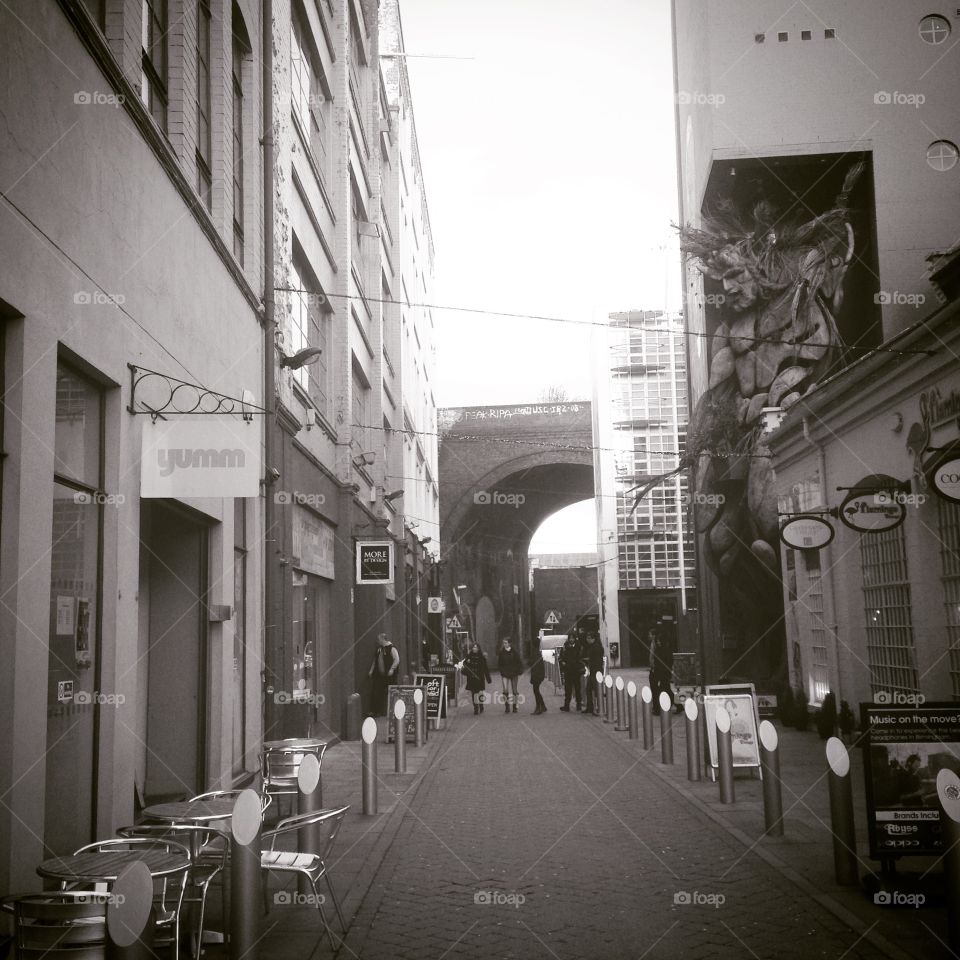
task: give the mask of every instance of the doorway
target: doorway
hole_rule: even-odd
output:
[[[146,754],[144,791],[146,803],[202,792],[205,776],[207,630],[206,626],[207,556],[208,543],[207,528],[182,509],[164,501],[141,501],[140,584],[140,657],[146,661]]]

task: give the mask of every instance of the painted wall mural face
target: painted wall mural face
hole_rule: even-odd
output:
[[[711,568],[749,608],[765,602],[757,587],[767,584],[770,605],[780,601],[777,499],[768,451],[762,440],[765,407],[790,408],[842,359],[843,345],[836,318],[843,296],[844,278],[854,257],[855,241],[849,198],[866,165],[859,161],[848,168],[840,192],[829,209],[814,216],[806,204],[794,204],[792,213],[784,214],[765,199],[744,210],[731,201],[717,204],[716,214],[704,217],[701,226],[680,228],[681,248],[691,263],[724,292],[710,295],[719,321],[710,340],[710,381],[691,416],[685,456],[678,470],[695,469],[698,532],[705,535],[705,559]],[[665,479],[661,476],[643,479],[634,490],[637,501]]]

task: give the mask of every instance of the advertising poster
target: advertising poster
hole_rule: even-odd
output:
[[[748,693],[705,694],[703,701],[707,731],[709,758],[711,766],[718,766],[716,734],[716,716],[719,708],[725,708],[731,721],[732,757],[734,767],[759,767],[758,733],[754,697]]]
[[[864,766],[868,825],[871,857],[875,859],[907,855],[939,855],[942,851],[939,808],[936,791],[936,776],[941,769],[948,768],[960,774],[960,708],[955,702],[917,706],[861,704],[862,727],[868,733],[864,740]]]

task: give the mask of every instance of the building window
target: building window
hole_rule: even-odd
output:
[[[352,438],[358,454],[372,451],[369,443],[371,419],[371,389],[368,381],[358,363],[354,359],[352,377],[353,411],[353,425]]]
[[[941,572],[945,609],[945,630],[950,659],[950,669],[954,699],[960,700],[960,505],[938,497],[939,535],[941,562]]]
[[[836,30],[833,28],[828,28],[824,30],[824,39],[836,39]]]
[[[830,683],[826,625],[824,621],[823,592],[819,551],[814,550],[799,552],[803,559],[807,580],[804,601],[804,606],[809,618],[812,673],[812,682],[808,691],[808,696],[811,704],[819,705],[830,690]]]
[[[144,0],[142,11],[142,30],[141,37],[142,55],[141,98],[156,122],[166,132],[167,92],[167,35],[168,27],[167,0]]]
[[[903,526],[883,532],[863,534],[859,537],[861,558],[868,660],[873,695],[880,692],[910,694],[918,692],[918,678],[915,664],[911,598]]]
[[[331,311],[328,302],[308,265],[304,256],[296,248],[291,267],[291,282],[293,289],[291,297],[290,351],[295,353],[308,347],[319,347],[322,351],[318,360],[303,366],[293,372],[293,377],[324,416],[329,418],[329,361],[328,338]]]
[[[243,70],[243,62],[250,52],[250,47],[238,8],[234,2],[232,19],[233,27],[231,68],[232,78],[232,91],[233,217],[233,253],[240,265],[244,266],[244,148],[243,125],[244,103]]]
[[[812,32],[809,30],[801,30],[801,39],[804,41],[808,41],[812,39]]]
[[[294,115],[298,120],[318,168],[323,178],[327,176],[329,121],[329,102],[322,73],[317,59],[312,50],[309,25],[302,16],[299,6],[294,6],[291,39],[291,67],[292,107]]]
[[[212,210],[212,143],[211,118],[211,13],[209,0],[197,0],[197,148],[196,153],[197,175],[197,191],[203,200],[208,210]]]
[[[788,32],[778,32],[778,42],[787,42],[789,38]]]
[[[933,169],[939,172],[945,172],[951,170],[958,164],[958,146],[949,140],[938,140],[929,145],[926,152],[927,163]]]
[[[247,561],[246,499],[234,498],[234,548],[233,649],[233,674],[232,753],[234,774],[242,772],[245,766],[246,740],[246,657],[245,653],[246,633]]]
[[[944,17],[937,15],[928,15],[921,20],[918,28],[921,39],[925,42],[932,45],[939,45],[945,42],[949,38],[951,31],[950,22]]]
[[[57,368],[55,420],[50,599],[50,631],[48,649],[45,844],[49,849],[73,849],[90,839],[93,830],[95,693],[99,690],[99,655],[101,576],[103,445],[103,393],[99,386],[61,362]]]

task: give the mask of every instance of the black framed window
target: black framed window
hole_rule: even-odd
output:
[[[242,28],[238,21],[238,15],[235,8],[232,48],[232,91],[233,199],[233,249],[235,258],[242,266],[244,262],[244,152],[243,119],[244,107],[243,62],[250,49],[239,32]]]
[[[197,191],[203,200],[208,210],[212,210],[212,151],[211,110],[211,22],[212,18],[209,0],[197,0],[197,147],[196,152],[197,174]]]
[[[142,32],[141,37],[142,57],[141,98],[160,128],[166,131],[168,94],[167,88],[168,76],[167,34],[168,28],[168,11],[167,0],[144,0],[142,11]]]
[[[232,759],[234,773],[242,772],[245,766],[246,742],[246,613],[247,591],[247,544],[246,499],[236,498],[234,502],[234,587],[233,620],[234,635],[233,642],[233,686]]]

